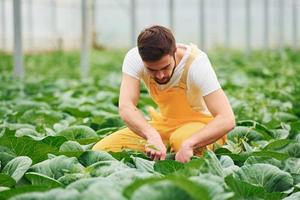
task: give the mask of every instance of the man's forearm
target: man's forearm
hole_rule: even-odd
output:
[[[119,113],[122,119],[126,124],[130,130],[131,130],[142,137],[146,139],[148,139],[151,137],[155,137],[159,136],[156,130],[147,122],[142,113],[136,106],[132,105],[124,105],[119,107]]]
[[[219,139],[235,127],[235,119],[233,118],[230,119],[220,116],[221,115],[217,116],[209,123],[200,130],[185,141],[184,140],[184,144],[189,146],[194,149],[198,147],[203,147],[207,145],[211,144]]]

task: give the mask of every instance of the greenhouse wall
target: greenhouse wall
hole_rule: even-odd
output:
[[[136,44],[134,39],[143,28],[155,24],[170,26],[172,20],[172,27],[178,42],[188,43],[192,42],[197,44],[204,49],[209,49],[217,47],[227,47],[239,49],[252,48],[275,48],[283,46],[299,47],[300,35],[299,20],[300,0],[193,0],[110,0],[95,0],[93,8],[93,41],[95,46],[111,48],[129,48]],[[58,49],[75,49],[80,48],[81,34],[81,0],[22,0],[23,43],[25,51],[44,51]],[[0,49],[6,51],[13,51],[13,17],[12,0],[0,0]],[[173,20],[171,13],[169,9],[173,9]],[[171,1],[174,8],[169,7]],[[133,2],[135,11],[133,9]]]

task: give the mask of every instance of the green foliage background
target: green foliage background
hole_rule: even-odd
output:
[[[122,61],[126,52],[125,50],[93,50],[91,54],[91,77],[87,80],[80,80],[79,66],[80,56],[78,52],[56,52],[25,56],[26,76],[23,82],[12,77],[12,56],[0,52],[0,199],[139,199],[283,199],[287,200],[299,199],[300,195],[300,71],[300,52],[288,49],[280,53],[274,50],[253,52],[249,57],[238,51],[219,49],[208,54],[220,82],[228,97],[236,115],[237,127],[228,134],[228,143],[222,147],[216,147],[215,152],[207,151],[203,157],[194,157],[190,163],[183,164],[174,161],[174,154],[169,152],[167,160],[155,162],[148,159],[143,153],[126,150],[118,153],[96,152],[90,150],[94,143],[124,126],[118,115],[118,95],[121,78]],[[138,107],[147,115],[145,109],[147,105],[155,105],[148,95],[146,89],[141,86],[141,97]]]

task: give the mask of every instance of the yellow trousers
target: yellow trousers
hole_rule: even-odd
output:
[[[125,128],[115,132],[101,140],[96,144],[94,145],[93,150],[97,150],[118,152],[127,149],[145,152],[145,148],[146,140],[133,132],[129,128]],[[183,141],[184,141],[192,135],[198,132],[205,124],[198,122],[188,122],[181,125],[172,126],[168,123],[160,122],[149,122],[160,134],[164,143],[166,146],[170,145],[172,151],[177,152],[180,148]],[[225,144],[226,136],[215,142],[220,145]],[[197,154],[200,155],[202,154],[202,150],[206,148],[213,150],[213,144],[201,149],[201,151],[198,150]]]

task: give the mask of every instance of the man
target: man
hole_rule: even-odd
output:
[[[137,42],[138,46],[130,50],[125,57],[122,70],[123,71],[119,101],[119,114],[128,127],[112,134],[98,142],[92,150],[119,151],[123,149],[131,149],[146,152],[149,157],[154,160],[164,160],[166,156],[166,145],[170,145],[172,151],[176,152],[175,159],[180,162],[188,162],[194,154],[200,155],[204,149],[213,149],[213,142],[222,145],[226,142],[226,133],[235,128],[235,118],[233,112],[226,96],[221,88],[214,71],[206,54],[198,49],[195,45],[176,44],[174,37],[170,30],[162,26],[155,25],[144,30],[139,34]],[[149,113],[151,117],[151,122],[146,120],[136,106],[138,102],[140,93],[140,82],[142,79],[145,83],[150,95],[158,106],[159,112],[155,111],[153,108],[149,108]]]

